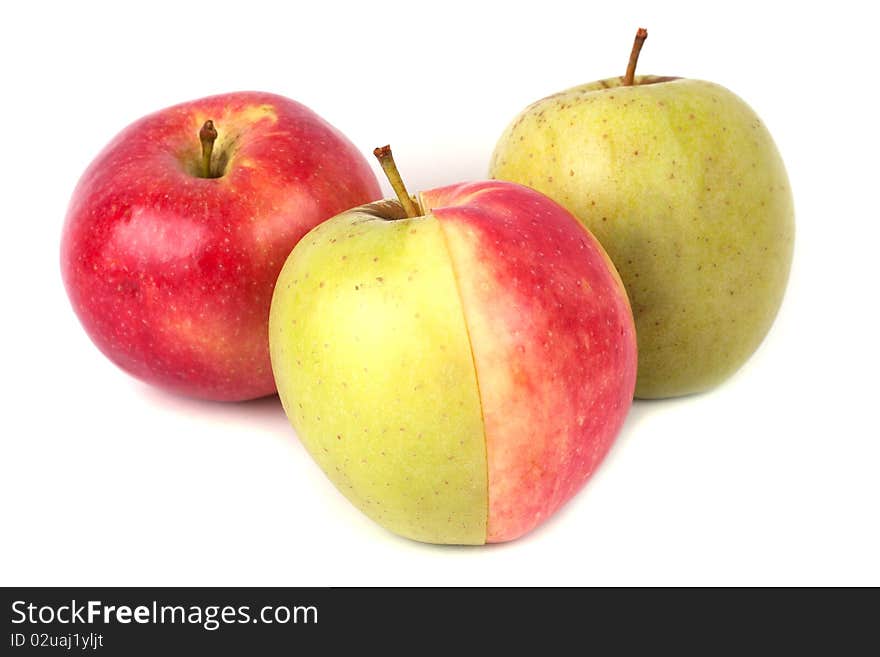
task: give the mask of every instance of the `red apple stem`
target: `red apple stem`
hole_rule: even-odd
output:
[[[201,164],[201,169],[202,177],[207,178],[211,178],[215,177],[212,171],[211,162],[214,143],[218,135],[212,120],[206,120],[199,132],[199,137],[201,144],[201,153],[202,157]]]
[[[408,218],[420,217],[422,213],[408,192],[398,170],[393,158],[390,145],[387,145],[382,147],[378,147],[372,152],[378,160],[398,199],[405,211]]]
[[[644,43],[648,35],[646,28],[638,28],[632,48],[626,72],[622,82],[623,86],[632,86],[634,83],[635,72],[640,52]]]

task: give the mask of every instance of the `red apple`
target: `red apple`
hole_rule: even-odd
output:
[[[366,160],[342,134],[302,104],[268,93],[242,92],[209,97],[171,107],[142,118],[119,133],[88,167],[73,193],[62,236],[61,271],[70,300],[87,333],[102,352],[124,370],[145,381],[182,394],[214,400],[247,400],[275,392],[269,357],[267,325],[273,287],[284,260],[301,237],[320,222],[344,210],[381,197],[379,186]]]

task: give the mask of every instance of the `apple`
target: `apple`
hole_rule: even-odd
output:
[[[268,350],[268,314],[274,282],[289,251],[315,225],[341,211],[382,197],[377,181],[366,160],[342,134],[302,104],[269,93],[243,92],[208,97],[168,108],[137,120],[114,138],[88,167],[73,193],[64,225],[61,247],[61,272],[72,305],[92,341],[116,366],[147,382],[184,395],[214,400],[247,400],[275,392]]]
[[[579,86],[535,102],[514,119],[498,142],[490,166],[490,177],[528,185],[550,196],[577,216],[605,246],[626,285],[635,317],[639,346],[639,366],[636,396],[649,398],[670,397],[708,390],[728,378],[752,355],[769,330],[782,301],[792,259],[794,236],[793,200],[783,161],[768,130],[748,104],[721,86],[700,80],[635,75],[636,60],[647,33],[639,30],[626,75]]]
[[[631,405],[637,359],[634,326],[627,296],[611,262],[593,236],[557,203],[524,186],[498,181],[471,182],[435,189],[410,198],[386,147],[376,151],[399,197],[349,210],[314,228],[293,250],[283,268],[272,298],[269,329],[272,364],[283,406],[302,443],[339,490],[372,519],[399,535],[431,543],[478,544],[516,539],[548,518],[587,481],[611,446]]]

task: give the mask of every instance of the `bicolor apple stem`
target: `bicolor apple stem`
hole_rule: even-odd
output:
[[[624,86],[632,86],[634,83],[635,72],[640,52],[644,43],[648,35],[646,28],[638,28],[632,48],[628,65],[622,84]]]
[[[413,218],[421,216],[419,209],[408,192],[401,177],[393,158],[390,145],[387,145],[382,147],[378,147],[372,152],[378,160],[408,218]]]
[[[206,178],[210,178],[214,177],[211,169],[211,162],[214,143],[218,135],[212,120],[206,120],[199,132],[199,137],[201,144],[201,152],[202,156],[201,165],[202,177]]]

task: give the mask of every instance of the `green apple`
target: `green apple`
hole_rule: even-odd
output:
[[[271,361],[282,405],[303,444],[339,490],[372,519],[398,534],[425,542],[473,544],[511,540],[537,526],[580,489],[599,464],[615,438],[631,405],[637,358],[633,318],[622,284],[601,246],[565,209],[532,189],[498,180],[463,183],[408,196],[387,149],[376,149],[399,198],[354,208],[316,227],[295,247],[280,273],[271,305],[269,331]]]
[[[489,174],[494,178],[522,183],[549,195],[576,215],[602,243],[618,269],[630,297],[637,326],[639,357],[636,396],[649,398],[670,397],[707,390],[725,380],[749,358],[767,334],[781,304],[791,264],[794,236],[793,201],[784,165],[769,132],[753,110],[737,96],[717,84],[698,80],[651,76],[634,76],[635,62],[647,32],[639,31],[626,75],[579,86],[540,100],[525,109],[506,129],[493,154]]]

